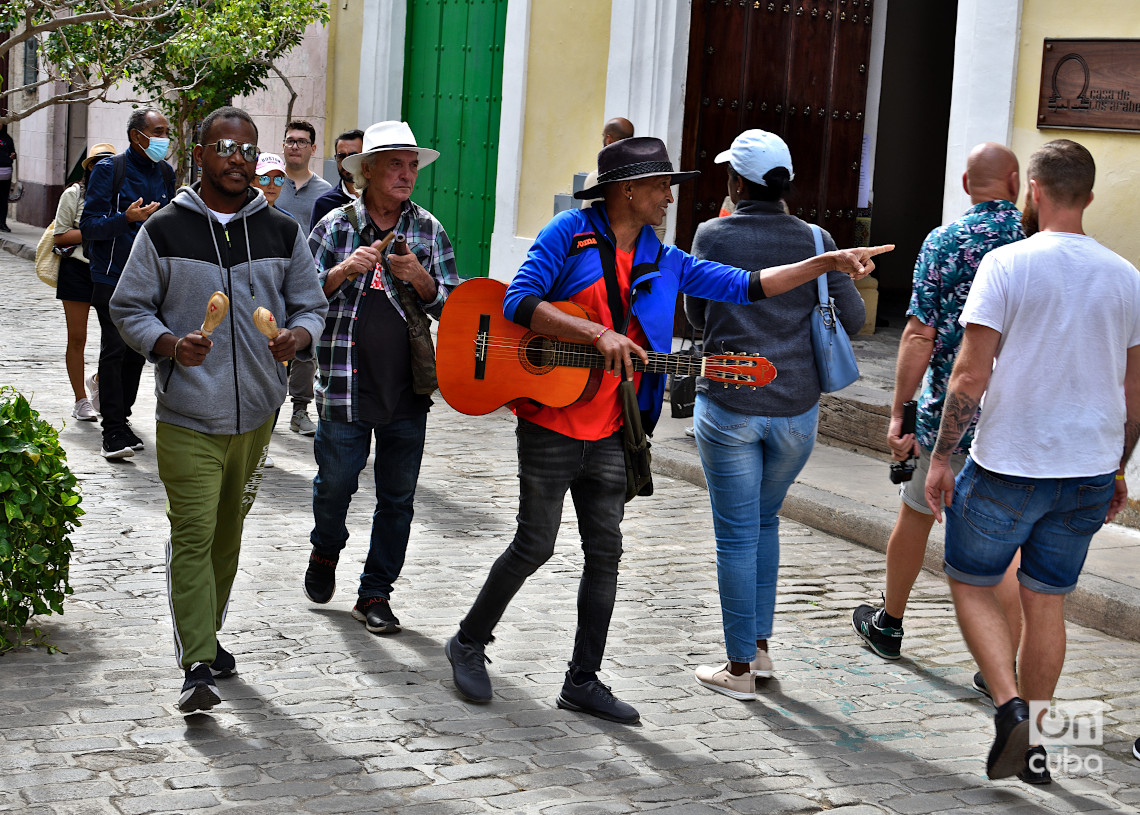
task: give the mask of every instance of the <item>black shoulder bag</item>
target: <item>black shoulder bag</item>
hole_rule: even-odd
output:
[[[633,383],[623,378],[618,388],[623,414],[622,438],[626,472],[626,502],[639,495],[648,496],[653,494],[650,445],[643,428],[636,390]],[[625,334],[628,327],[630,315],[626,314],[622,305],[616,271],[616,257],[614,247],[606,238],[600,238],[597,245],[604,275],[611,318],[618,333]]]

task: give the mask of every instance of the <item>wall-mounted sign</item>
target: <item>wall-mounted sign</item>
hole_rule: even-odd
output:
[[[1044,44],[1037,124],[1038,128],[1067,128],[1140,131],[1140,39],[1045,39]]]

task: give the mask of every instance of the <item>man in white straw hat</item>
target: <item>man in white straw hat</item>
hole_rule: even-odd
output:
[[[364,134],[362,153],[346,156],[341,165],[352,174],[359,199],[329,212],[314,228],[309,241],[330,306],[324,330],[317,344],[319,375],[316,390],[318,425],[313,449],[319,470],[314,480],[312,551],[304,582],[305,595],[315,603],[328,603],[335,591],[335,568],[347,541],[346,514],[376,436],[376,499],[370,545],[352,614],[374,634],[397,633],[401,627],[388,602],[404,562],[431,398],[414,389],[406,304],[438,319],[450,290],[459,284],[452,245],[441,224],[430,213],[410,200],[419,170],[439,157],[437,150],[419,147],[410,127],[405,122],[387,121],[374,124]],[[382,242],[393,231],[398,238],[387,249]],[[396,246],[407,246],[403,255]]]

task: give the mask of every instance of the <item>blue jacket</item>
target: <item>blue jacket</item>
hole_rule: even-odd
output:
[[[141,198],[144,205],[157,201],[163,207],[172,200],[159,165],[128,147],[125,172],[120,190],[115,201],[111,200],[113,177],[113,162],[111,158],[102,159],[93,168],[87,187],[80,228],[87,250],[93,282],[115,285],[121,274],[135,238],[145,221],[129,223],[124,213],[132,203]]]
[[[639,235],[634,253],[632,276],[631,311],[647,337],[651,350],[666,353],[672,351],[672,332],[677,295],[682,292],[707,299],[741,304],[748,303],[750,272],[738,268],[696,258],[673,246],[662,246],[651,226],[644,226]],[[591,208],[565,211],[557,215],[541,230],[521,267],[509,285],[504,301],[504,316],[513,321],[523,301],[522,318],[528,320],[534,304],[533,297],[548,301],[563,301],[594,284],[604,276],[596,241],[605,240],[614,243],[603,204],[597,203]],[[665,375],[644,373],[639,386],[639,404],[650,432],[660,414],[665,384]]]

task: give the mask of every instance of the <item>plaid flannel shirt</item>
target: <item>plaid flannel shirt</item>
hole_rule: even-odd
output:
[[[355,322],[361,295],[374,275],[361,274],[351,281],[347,280],[329,296],[329,308],[323,332],[315,347],[319,373],[315,391],[315,400],[320,418],[331,421],[348,422],[357,420],[358,389],[355,338]],[[406,236],[408,246],[438,285],[435,300],[421,304],[426,314],[438,319],[449,292],[460,282],[455,267],[453,248],[441,224],[428,211],[409,201],[405,201],[394,231]],[[309,245],[314,256],[322,287],[330,270],[350,256],[358,246],[370,244],[378,239],[379,231],[368,215],[362,197],[353,202],[361,234],[357,240],[352,226],[342,207],[335,208],[319,222],[310,234]],[[391,304],[401,316],[406,318],[395,287],[396,281],[385,263],[382,269],[385,291]]]

